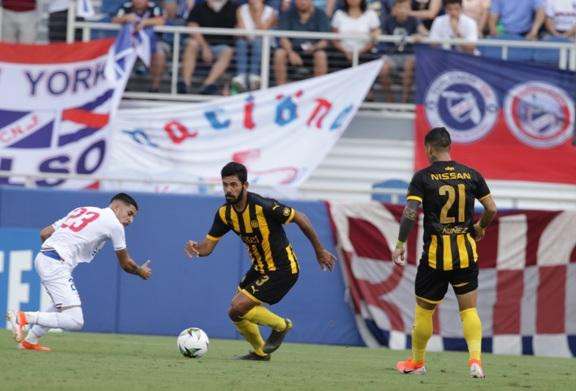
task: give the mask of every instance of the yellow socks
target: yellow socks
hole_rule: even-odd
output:
[[[238,322],[234,322],[236,327],[239,332],[246,340],[252,346],[255,353],[261,356],[267,356],[262,349],[264,345],[264,341],[260,333],[258,325],[246,319],[242,319],[242,320]]]
[[[282,331],[286,328],[286,324],[285,319],[275,314],[262,305],[259,305],[254,307],[244,315],[244,319],[246,319],[252,322],[260,325],[267,326],[271,328],[276,331]]]
[[[412,361],[417,362],[423,362],[425,358],[425,352],[427,343],[433,332],[433,318],[434,310],[428,310],[416,305],[414,326],[412,332],[412,350],[413,354]]]
[[[477,360],[481,360],[482,325],[476,308],[469,308],[460,312],[460,315],[463,327],[463,332],[469,351],[470,359]]]

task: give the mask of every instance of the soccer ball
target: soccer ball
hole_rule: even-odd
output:
[[[198,358],[203,356],[208,351],[209,339],[206,333],[200,328],[191,327],[184,330],[179,334],[177,341],[177,346],[182,355],[189,358]]]

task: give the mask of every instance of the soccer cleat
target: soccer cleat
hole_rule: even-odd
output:
[[[21,342],[24,338],[24,329],[27,324],[26,315],[21,311],[9,310],[6,315],[6,319],[10,322],[12,334],[17,342]]]
[[[484,379],[485,377],[481,361],[476,359],[470,359],[469,362],[470,373],[471,377],[480,379]]]
[[[265,353],[269,354],[277,350],[281,345],[285,337],[289,331],[293,328],[293,324],[291,320],[286,318],[285,320],[286,326],[283,331],[277,331],[273,330],[268,338],[265,343],[263,350]]]
[[[423,362],[414,362],[410,356],[406,361],[399,361],[396,365],[396,369],[400,372],[404,374],[422,375],[426,374],[426,369]]]
[[[47,352],[51,351],[51,348],[43,345],[37,344],[33,344],[25,340],[23,340],[18,346],[20,349],[27,350],[43,351],[47,351]]]
[[[239,360],[258,361],[270,361],[271,357],[270,353],[264,356],[259,355],[252,351],[251,350],[248,354],[241,356],[238,357]]]

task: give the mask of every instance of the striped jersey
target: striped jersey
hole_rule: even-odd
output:
[[[477,262],[478,255],[476,249],[474,225],[474,205],[475,199],[481,200],[490,195],[489,189],[483,177],[473,169],[453,161],[438,161],[416,173],[412,179],[408,191],[407,200],[415,200],[422,203],[424,218],[424,248],[420,263],[439,270],[450,270],[469,267]]]
[[[294,274],[299,270],[296,256],[288,240],[282,225],[292,221],[296,212],[294,209],[280,203],[273,199],[263,197],[255,193],[248,192],[247,204],[244,210],[237,212],[231,204],[225,204],[220,207],[215,215],[213,224],[207,236],[209,240],[217,241],[225,234],[231,230],[238,235],[247,248],[252,262],[252,267],[261,274],[276,271],[288,271]]]

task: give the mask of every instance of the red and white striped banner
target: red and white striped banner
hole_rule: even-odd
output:
[[[480,273],[478,310],[483,323],[483,351],[495,353],[569,357],[576,356],[576,212],[524,211],[502,212],[488,229],[485,239],[478,243]],[[358,204],[330,202],[329,207],[341,256],[344,276],[361,335],[368,346],[386,346],[397,349],[409,348],[415,302],[414,285],[418,260],[422,251],[422,215],[407,242],[407,264],[404,268],[394,267],[391,254],[396,242],[403,207],[374,202]],[[457,303],[454,292],[450,290],[435,314],[434,335],[428,345],[428,350],[466,350],[459,317]]]

